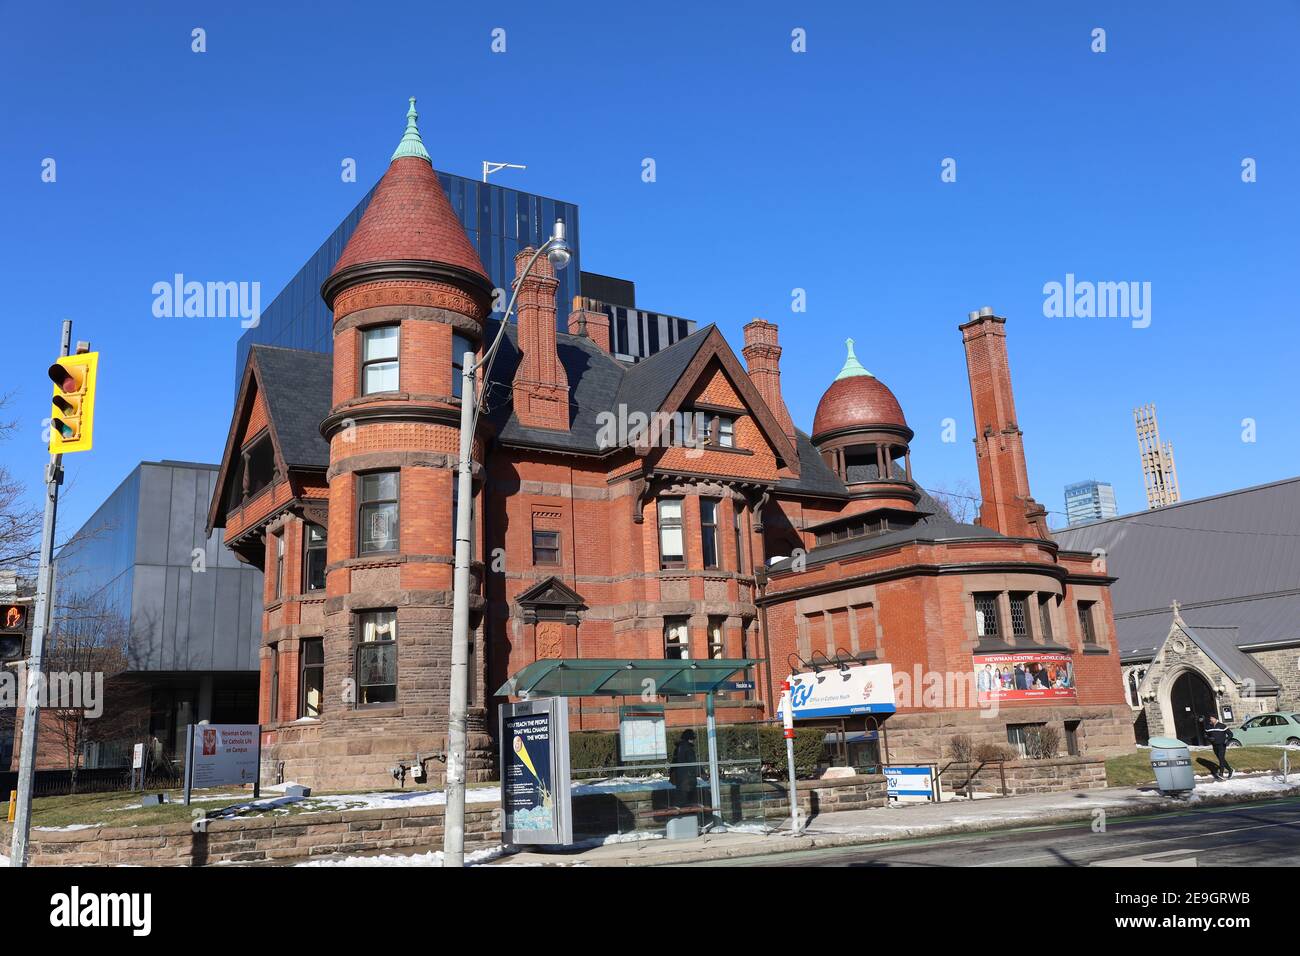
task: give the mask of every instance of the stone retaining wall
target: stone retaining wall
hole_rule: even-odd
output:
[[[975,778],[972,788],[979,793],[1001,793],[1004,772],[1007,794],[1012,795],[1103,788],[1107,786],[1105,760],[1094,757],[1060,757],[1051,759],[1033,760],[1029,759],[1005,762],[1001,773],[997,764],[986,764]],[[975,765],[953,764],[946,767],[942,777],[945,796],[957,792]]]
[[[75,830],[31,830],[29,854],[32,866],[96,865],[199,866],[221,863],[253,863],[307,858],[336,853],[413,849],[436,850],[443,846],[443,806],[418,806],[414,807],[298,814],[207,821],[206,832],[193,832],[189,823],[131,827],[99,827]],[[465,834],[467,852],[500,844],[497,803],[466,805]],[[12,825],[0,823],[0,845],[9,846]]]

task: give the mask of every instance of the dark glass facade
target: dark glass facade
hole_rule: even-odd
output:
[[[573,297],[579,294],[579,276],[581,271],[579,218],[577,205],[441,172],[438,177],[494,285],[508,289],[514,276],[514,257],[521,248],[541,245],[550,235],[557,217],[567,224],[567,238],[573,249],[572,262],[557,274],[557,323],[565,329]],[[331,315],[319,293],[374,195],[372,188],[263,312],[258,326],[247,330],[238,341],[235,372],[237,388],[252,343],[325,352],[332,351]]]

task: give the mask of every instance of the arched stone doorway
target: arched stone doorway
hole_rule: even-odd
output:
[[[1206,743],[1202,723],[1211,715],[1219,715],[1214,692],[1209,682],[1199,671],[1188,669],[1179,674],[1171,687],[1169,702],[1175,733],[1178,739],[1190,744],[1202,745]]]

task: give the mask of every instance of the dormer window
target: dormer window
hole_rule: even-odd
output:
[[[718,446],[724,448],[734,448],[734,437],[735,419],[729,416],[719,416],[716,420],[716,425],[714,431],[715,441]]]

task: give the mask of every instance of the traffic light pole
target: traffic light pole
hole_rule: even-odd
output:
[[[30,817],[40,704],[40,694],[45,638],[49,626],[53,551],[59,489],[62,479],[61,454],[50,454],[45,475],[45,501],[31,647],[27,665],[27,684],[22,733],[15,819],[12,835],[10,862],[11,867],[24,867],[27,862]],[[60,358],[70,355],[72,322],[66,319],[62,325]]]

